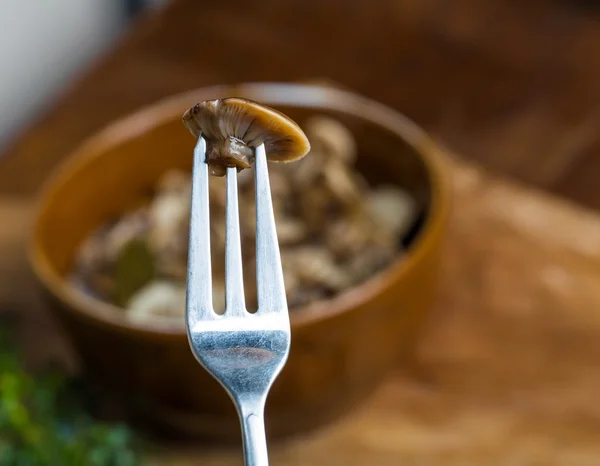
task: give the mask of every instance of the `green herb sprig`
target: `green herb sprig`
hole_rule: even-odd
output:
[[[69,382],[67,378],[55,373],[48,373],[32,375],[23,370],[18,355],[10,341],[10,329],[0,323],[0,465],[5,466],[137,466],[141,464],[137,442],[132,432],[125,425],[110,425],[96,421],[84,410],[76,396],[69,393]]]

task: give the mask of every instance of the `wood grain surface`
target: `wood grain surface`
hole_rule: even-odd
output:
[[[168,95],[199,86],[254,80],[294,80],[326,77],[405,112],[456,151],[492,169],[600,209],[600,188],[597,182],[600,171],[600,52],[600,11],[597,2],[556,0],[432,0],[330,1],[302,0],[220,1],[174,0],[167,9],[142,17],[122,40],[121,44],[74,86],[49,113],[32,121],[30,129],[10,148],[0,167],[0,193],[30,195],[53,166],[84,137],[115,118]]]
[[[332,466],[396,465],[451,466],[511,466],[515,465],[574,466],[597,465],[600,454],[600,407],[597,402],[600,374],[600,215],[495,177],[457,160],[454,164],[455,201],[443,268],[443,279],[434,314],[415,360],[408,369],[399,369],[369,402],[346,418],[324,430],[272,448],[272,465],[283,466],[325,465]],[[65,356],[64,347],[45,311],[39,308],[25,264],[22,246],[30,215],[29,204],[4,198],[0,203],[0,253],[4,259],[0,268],[0,305],[24,315],[23,336],[32,360]],[[158,444],[149,464],[156,466],[224,466],[241,464],[241,451]]]

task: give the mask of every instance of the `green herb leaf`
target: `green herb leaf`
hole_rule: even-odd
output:
[[[115,267],[115,301],[121,306],[126,306],[130,298],[140,289],[154,278],[156,270],[155,258],[146,241],[141,239],[133,239],[124,246],[117,260]]]

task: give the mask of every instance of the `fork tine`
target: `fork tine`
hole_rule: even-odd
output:
[[[240,315],[246,312],[245,305],[244,289],[242,261],[239,216],[237,178],[237,168],[228,166],[226,175],[227,179],[226,202],[226,229],[225,286],[226,312],[231,315],[235,314]]]
[[[194,150],[192,193],[190,223],[187,282],[186,315],[189,329],[193,329],[198,321],[207,319],[217,315],[213,312],[212,295],[212,282],[210,244],[209,191],[208,166],[205,162],[206,152],[206,141],[200,136]]]
[[[287,305],[280,254],[273,211],[265,147],[262,143],[256,150],[255,157],[255,192],[256,214],[256,274],[258,305],[258,312],[272,312],[287,311]]]

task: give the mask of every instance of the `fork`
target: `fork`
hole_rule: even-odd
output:
[[[290,327],[281,262],[271,197],[265,147],[261,144],[255,151],[256,253],[256,274],[258,309],[256,313],[248,313],[245,304],[239,219],[236,168],[226,168],[226,221],[225,288],[226,310],[222,316],[213,311],[210,242],[209,197],[209,183],[208,166],[205,162],[206,142],[201,134],[194,151],[190,235],[187,282],[186,321],[188,338],[193,354],[199,362],[225,389],[235,404],[241,424],[245,462],[246,466],[268,466],[268,458],[264,419],[264,409],[267,396],[272,384],[287,360],[290,346]]]

